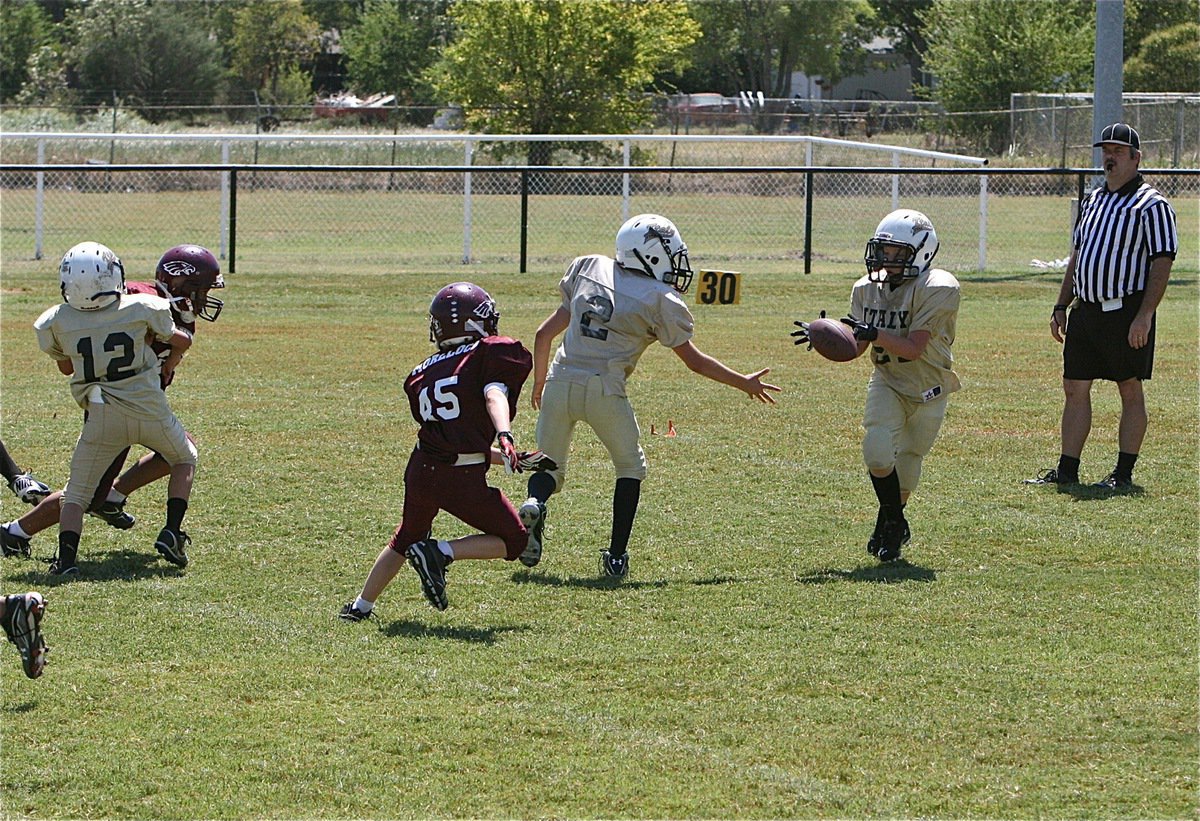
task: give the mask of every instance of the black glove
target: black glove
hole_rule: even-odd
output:
[[[850,316],[842,317],[840,321],[852,329],[855,339],[859,341],[872,342],[878,338],[878,327],[861,322]]]
[[[794,331],[790,334],[794,339],[794,345],[808,344],[808,349],[811,350],[812,346],[808,331],[809,327],[809,323],[801,321],[795,321],[794,325],[799,327],[801,330]],[[820,310],[820,318],[826,318],[826,310]]]

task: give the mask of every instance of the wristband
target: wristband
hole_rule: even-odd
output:
[[[1052,317],[1060,311],[1066,312],[1068,305],[1064,304],[1056,304],[1053,308],[1052,313]]]

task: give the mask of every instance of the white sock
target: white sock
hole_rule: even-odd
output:
[[[372,612],[374,606],[374,602],[368,601],[361,597],[361,595],[356,598],[353,607],[361,612],[368,613]]]
[[[439,549],[444,555],[452,560],[454,559],[454,553],[452,547],[448,541],[438,540],[437,544]]]
[[[33,537],[22,529],[18,521],[15,520],[5,525],[4,526],[10,534],[22,539],[29,539]]]
[[[126,501],[127,496],[118,492],[114,489],[110,489],[106,499],[106,501],[120,504]]]

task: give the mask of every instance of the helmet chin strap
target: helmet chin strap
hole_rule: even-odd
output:
[[[657,277],[654,273],[652,267],[648,264],[646,260],[639,250],[633,248],[633,253],[641,264],[642,266],[642,270],[631,268],[629,269],[638,273],[643,274],[651,278],[657,279]]]

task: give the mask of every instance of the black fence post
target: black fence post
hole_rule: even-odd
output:
[[[520,261],[519,272],[523,274],[527,272],[527,250],[529,177],[527,170],[522,170],[521,175],[521,205],[520,228]]]
[[[805,175],[805,220],[804,243],[804,274],[811,274],[812,254],[812,222],[813,200],[813,183],[814,175],[812,171],[807,171]]]
[[[230,169],[230,197],[229,220],[229,274],[236,273],[236,248],[237,226],[237,169]]]

